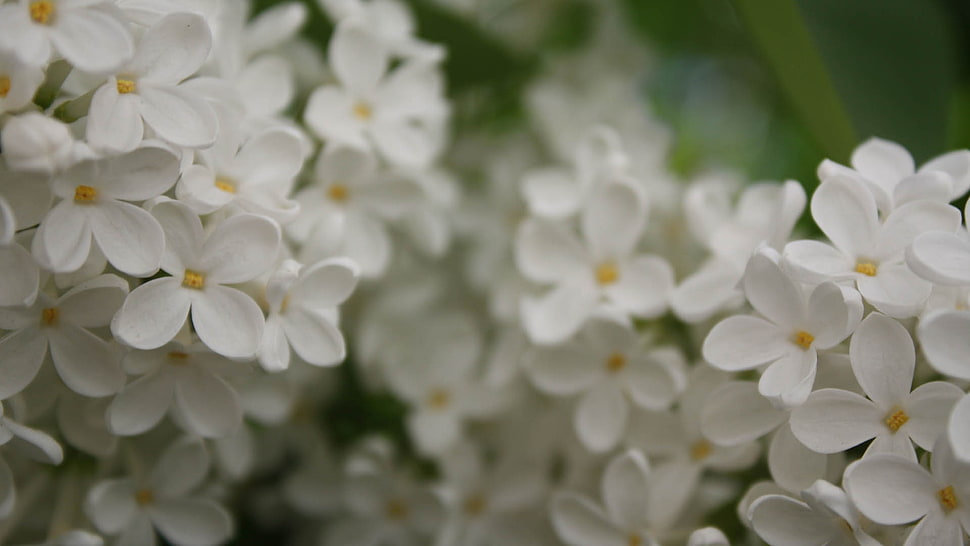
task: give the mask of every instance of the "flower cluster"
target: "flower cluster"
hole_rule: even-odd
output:
[[[254,15],[245,1],[0,0],[0,544],[213,546],[234,540],[331,546],[484,546],[513,544],[586,546],[717,545],[759,537],[769,544],[963,544],[970,529],[970,338],[970,243],[964,214],[952,204],[970,191],[970,150],[947,153],[920,166],[896,143],[872,138],[856,148],[849,166],[823,160],[811,200],[797,181],[745,183],[722,169],[681,181],[666,166],[671,134],[648,111],[636,84],[642,65],[615,7],[602,6],[588,48],[549,58],[524,93],[526,122],[500,130],[451,124],[453,111],[474,107],[446,94],[444,47],[422,40],[407,5],[396,0],[319,0],[334,30],[322,50],[299,35],[309,16],[308,3],[281,3]],[[825,240],[801,239],[796,226],[806,207]],[[547,17],[538,7],[524,22]]]

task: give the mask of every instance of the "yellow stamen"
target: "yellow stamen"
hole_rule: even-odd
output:
[[[44,25],[49,24],[56,11],[55,3],[49,0],[38,0],[30,3],[29,8],[30,18],[36,23]]]
[[[385,507],[385,514],[388,519],[396,521],[400,521],[407,518],[409,511],[408,506],[402,501],[397,499],[393,499],[388,501]]]
[[[713,447],[711,443],[704,439],[701,439],[694,443],[691,448],[691,458],[695,461],[700,461],[706,459],[713,452]]]
[[[183,280],[182,285],[189,288],[198,289],[202,289],[205,285],[205,275],[201,273],[192,270],[186,269]]]
[[[427,398],[427,403],[432,409],[441,410],[447,407],[450,402],[450,394],[448,391],[441,389],[436,389],[431,392]]]
[[[154,503],[154,494],[152,490],[148,489],[140,489],[135,494],[135,499],[136,503],[140,506],[145,506]]]
[[[857,272],[871,277],[877,275],[878,267],[875,263],[867,261],[859,261],[855,267],[855,271]]]
[[[626,363],[626,359],[624,355],[620,353],[613,353],[607,358],[606,363],[606,367],[609,372],[613,373],[617,373],[625,367]]]
[[[643,546],[643,539],[639,535],[635,534],[631,534],[628,539],[628,546]]]
[[[349,190],[345,185],[338,183],[330,185],[327,189],[327,195],[330,200],[337,202],[343,202],[347,200],[349,196]]]
[[[116,84],[117,90],[119,94],[128,94],[134,92],[136,89],[136,84],[134,80],[126,79],[122,79],[120,78],[116,80]]]
[[[897,408],[893,408],[887,416],[884,421],[887,427],[894,433],[898,431],[902,426],[908,422],[909,418],[907,414],[901,409]]]
[[[814,341],[815,337],[808,332],[804,331],[799,331],[795,333],[791,341],[804,350],[808,350]]]
[[[373,113],[372,109],[370,105],[364,102],[357,102],[353,107],[353,112],[355,116],[362,120],[368,120],[372,117]]]
[[[170,364],[179,366],[187,364],[190,355],[187,353],[179,351],[174,351],[167,354]]]
[[[937,495],[940,502],[945,511],[949,512],[958,507],[959,503],[952,485],[949,485],[938,491]]]
[[[75,190],[74,201],[77,203],[92,203],[97,197],[97,190],[92,187],[84,185],[78,185]]]
[[[219,189],[225,192],[233,194],[237,191],[235,182],[230,179],[221,177],[216,179],[214,185]]]
[[[476,494],[464,499],[463,508],[465,513],[470,516],[478,516],[482,514],[486,507],[486,500],[481,494]]]
[[[601,285],[609,285],[615,283],[619,277],[619,270],[613,262],[605,262],[597,267],[595,271],[596,280]]]
[[[0,75],[0,98],[6,98],[8,95],[11,88],[12,84],[10,77],[6,75]]]
[[[51,307],[53,308],[46,308],[42,310],[42,317],[41,321],[43,326],[52,326],[56,325],[59,317],[59,309]]]

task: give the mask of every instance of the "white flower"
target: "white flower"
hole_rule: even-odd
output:
[[[42,67],[25,64],[13,54],[0,49],[0,114],[18,110],[31,103],[35,93],[40,85],[44,80],[44,71]]]
[[[50,210],[34,237],[33,252],[39,263],[56,272],[70,272],[79,269],[89,257],[93,240],[105,257],[116,269],[134,276],[145,277],[157,272],[165,245],[164,235],[158,221],[143,209],[127,202],[140,202],[156,197],[169,189],[178,177],[178,160],[172,153],[161,148],[147,147],[114,158],[80,162],[53,179],[53,193],[62,200]]]
[[[150,474],[142,480],[123,478],[98,482],[88,493],[85,505],[86,512],[99,531],[107,535],[119,535],[118,544],[156,545],[155,529],[168,541],[176,546],[215,546],[231,538],[232,521],[226,510],[213,500],[193,497],[192,493],[204,480],[209,469],[209,456],[200,440],[184,437],[175,441],[162,453]]]
[[[803,282],[816,283],[826,281],[853,281],[865,300],[882,312],[899,319],[917,314],[930,293],[931,285],[914,274],[906,265],[904,251],[917,235],[930,230],[955,231],[960,223],[959,211],[946,203],[929,200],[917,200],[896,208],[880,222],[875,199],[864,187],[845,177],[834,177],[823,182],[813,195],[811,206],[813,218],[833,245],[811,240],[794,241],[785,246],[784,257],[794,276]]]
[[[439,62],[445,57],[445,51],[441,46],[423,41],[416,37],[415,23],[407,5],[397,0],[317,0],[321,7],[336,20],[355,19],[359,21],[391,52],[400,56],[428,62]]]
[[[951,451],[945,435],[941,435],[932,451],[931,472],[925,469],[916,462],[890,454],[879,454],[854,462],[845,470],[844,487],[850,498],[862,514],[874,522],[886,525],[901,525],[920,520],[907,538],[904,546],[914,546],[928,544],[943,546],[961,546],[970,527],[970,465],[957,461]]]
[[[142,376],[128,384],[118,393],[107,409],[106,419],[114,434],[125,436],[140,434],[154,427],[170,408],[174,408],[179,421],[188,432],[205,437],[224,437],[234,432],[242,422],[242,410],[236,389],[224,379],[233,374],[234,369],[246,370],[239,364],[230,362],[198,343],[187,346],[172,341],[164,346],[150,351],[130,351],[123,362],[128,372]]]
[[[34,66],[43,66],[48,62],[54,49],[79,70],[102,73],[115,69],[131,56],[133,49],[132,37],[125,23],[113,10],[110,2],[103,0],[20,0],[0,6],[0,49],[13,51],[24,63]]]
[[[941,155],[929,161],[916,171],[913,158],[905,148],[894,142],[877,138],[871,138],[854,149],[851,159],[852,169],[826,159],[818,166],[818,176],[823,181],[840,176],[852,179],[872,193],[880,210],[887,214],[905,203],[922,199],[930,199],[943,203],[955,200],[970,189],[970,151],[960,150]]]
[[[687,541],[687,546],[730,546],[729,541],[722,531],[714,527],[705,527],[692,532]]]
[[[844,290],[831,283],[820,284],[806,297],[802,289],[781,268],[773,259],[769,251],[764,250],[750,258],[743,280],[745,294],[752,307],[766,318],[751,316],[734,316],[721,321],[711,330],[703,344],[703,357],[715,367],[727,371],[739,371],[769,365],[761,374],[759,392],[774,403],[789,407],[801,405],[811,392],[817,369],[817,350],[834,347],[852,332],[862,315],[862,306],[855,292],[849,289]]]
[[[356,264],[349,259],[333,258],[305,267],[292,260],[285,260],[267,282],[266,294],[269,310],[259,355],[260,364],[268,371],[278,371],[286,369],[289,365],[291,347],[305,362],[319,366],[331,366],[339,363],[347,356],[343,336],[336,324],[337,307],[347,299],[356,287],[359,274]]]
[[[837,453],[874,438],[866,452],[865,458],[876,453],[887,452],[916,461],[916,453],[911,442],[930,450],[945,428],[946,417],[964,392],[953,384],[941,381],[924,383],[910,393],[915,367],[915,349],[907,331],[897,321],[878,313],[871,313],[860,325],[852,337],[850,352],[852,370],[869,399],[852,392],[839,389],[821,389],[812,393],[805,404],[794,409],[791,416],[792,433],[809,448],[822,453]]]
[[[37,297],[39,280],[39,270],[31,255],[15,241],[17,223],[12,209],[0,192],[0,277],[3,281],[0,285],[0,307],[7,306],[27,306],[32,304]]]
[[[62,169],[72,162],[75,151],[75,142],[67,125],[55,119],[50,118],[39,112],[31,111],[9,118],[0,132],[0,143],[6,163],[11,169],[49,173]]]
[[[751,504],[748,513],[752,526],[759,536],[771,546],[785,546],[797,544],[808,546],[879,546],[880,543],[863,530],[864,519],[855,508],[843,490],[823,480],[817,480],[812,487],[801,492],[803,502],[784,495],[774,494],[764,495]]]
[[[223,285],[241,283],[254,279],[271,266],[279,249],[280,231],[276,224],[261,216],[242,214],[225,219],[206,237],[198,217],[184,205],[174,200],[156,204],[151,211],[165,230],[166,248],[160,267],[172,276],[155,279],[140,286],[131,293],[112,322],[112,332],[123,343],[139,349],[154,349],[172,340],[182,327],[191,309],[193,326],[203,343],[218,353],[231,358],[249,358],[256,355],[264,327],[264,317],[259,307],[251,297],[240,291]]]
[[[634,544],[644,546],[657,545],[656,533],[668,527],[674,521],[656,518],[657,507],[664,502],[665,488],[655,487],[652,481],[653,476],[646,458],[639,451],[629,450],[611,459],[603,474],[601,484],[601,492],[605,505],[605,510],[584,496],[566,492],[553,495],[551,510],[552,523],[560,539],[571,546],[625,546]]]
[[[92,98],[87,121],[87,138],[93,147],[114,151],[128,151],[138,146],[144,135],[146,123],[161,139],[177,145],[192,148],[206,147],[214,143],[217,135],[218,122],[212,109],[204,99],[182,88],[179,83],[196,73],[208,56],[211,46],[211,34],[205,19],[195,14],[179,13],[164,17],[144,33],[132,59],[94,93]]]
[[[610,320],[594,319],[587,323],[574,340],[560,345],[536,348],[526,364],[526,369],[535,385],[544,392],[557,396],[582,394],[575,414],[574,427],[579,438],[588,449],[597,452],[606,451],[616,446],[627,427],[631,400],[637,407],[659,410],[669,407],[686,385],[683,357],[673,348],[658,348],[648,351],[631,327]]]
[[[409,166],[425,166],[432,160],[440,148],[447,107],[441,96],[442,79],[434,66],[416,62],[406,62],[389,73],[389,53],[359,21],[349,19],[338,23],[328,51],[330,65],[341,85],[329,85],[318,88],[310,97],[304,115],[305,122],[320,138],[354,146],[375,149],[391,163]]]
[[[635,187],[627,183],[613,182],[599,186],[582,209],[581,228],[585,244],[563,225],[532,219],[522,222],[517,235],[515,248],[516,262],[523,275],[534,282],[552,284],[553,288],[540,297],[525,299],[522,303],[522,316],[524,328],[533,342],[543,344],[559,343],[577,332],[597,307],[604,301],[624,313],[642,317],[658,316],[666,306],[667,294],[673,283],[673,275],[669,263],[657,256],[637,253],[636,246],[645,224],[647,215],[645,198]]]
[[[198,214],[207,214],[225,207],[264,215],[284,224],[296,218],[300,211],[299,204],[287,199],[303,161],[299,137],[290,130],[279,128],[264,131],[252,137],[240,146],[238,140],[243,135],[233,132],[229,123],[220,123],[219,142],[212,148],[198,152],[204,164],[187,166],[176,188],[176,197],[190,205]]]
[[[0,399],[6,399],[24,389],[35,377],[49,351],[55,368],[63,381],[70,389],[84,396],[99,397],[117,392],[124,385],[125,377],[120,365],[120,356],[114,347],[92,333],[88,329],[107,326],[129,292],[127,282],[114,275],[103,275],[73,288],[55,300],[42,293],[37,298],[33,305],[25,309],[0,308],[0,329],[13,330],[0,341]]]

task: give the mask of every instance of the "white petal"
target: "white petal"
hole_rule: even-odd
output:
[[[954,453],[957,458],[963,462],[970,462],[970,422],[970,396],[963,396],[953,408],[947,424],[947,433]]]
[[[705,527],[692,532],[688,539],[686,546],[729,546],[730,544],[727,538],[722,531],[714,527]]]
[[[49,33],[50,39],[60,54],[75,67],[86,72],[104,73],[117,69],[134,51],[133,41],[126,24],[114,16],[115,13],[104,10],[80,8],[71,10],[56,22],[56,31]]]
[[[20,424],[10,420],[6,420],[3,425],[13,434],[13,438],[8,444],[26,456],[43,463],[57,465],[63,461],[63,451],[59,443],[46,433]]]
[[[604,287],[604,293],[618,307],[640,317],[655,317],[665,311],[669,295],[674,283],[673,271],[669,263],[659,256],[645,255],[636,257],[620,266],[618,280]]]
[[[215,352],[230,358],[252,358],[258,350],[264,324],[264,317],[259,307],[251,297],[236,289],[216,285],[206,287],[203,293],[196,295],[192,302],[191,310],[193,324],[200,339]]]
[[[523,197],[532,213],[539,217],[557,219],[568,217],[579,209],[582,194],[579,184],[566,169],[550,168],[528,172],[524,175],[522,183]]]
[[[965,544],[964,539],[965,534],[957,518],[944,516],[941,512],[932,511],[912,530],[903,546],[933,545],[938,546],[961,546]]]
[[[233,528],[230,514],[221,506],[212,500],[178,499],[157,502],[150,511],[152,522],[167,540],[175,544],[206,546],[212,546],[223,543],[231,537]]]
[[[128,293],[128,282],[113,274],[105,274],[76,285],[64,294],[57,300],[56,305],[60,312],[59,317],[73,324],[87,328],[100,327],[109,325],[113,317],[123,304]]]
[[[811,201],[811,209],[813,217],[819,227],[840,251],[848,255],[857,257],[871,250],[874,245],[879,226],[875,199],[866,189],[853,180],[841,176],[824,181],[818,188]]]
[[[929,172],[936,171],[946,173],[951,179],[951,192],[949,200],[953,200],[966,193],[970,186],[970,151],[966,150],[957,150],[936,157],[921,166],[918,172]]]
[[[825,282],[817,286],[811,293],[808,303],[807,330],[815,336],[812,345],[819,349],[828,349],[843,341],[858,325],[863,313],[863,307],[861,296],[854,289],[829,282]]]
[[[949,286],[962,286],[970,284],[970,241],[956,234],[938,231],[933,231],[920,234],[913,241],[906,254],[907,263],[914,272],[921,277],[932,282]]]
[[[98,181],[98,188],[105,195],[115,199],[130,201],[142,201],[156,197],[164,193],[173,186],[179,176],[179,160],[172,152],[164,148],[152,146],[137,149],[129,153],[104,162],[104,168]]]
[[[761,538],[768,544],[790,546],[814,546],[828,543],[832,538],[832,530],[820,516],[812,511],[805,503],[782,495],[766,495],[753,502],[748,512],[752,526]]]
[[[118,94],[116,79],[110,78],[108,82],[97,90],[92,98],[87,118],[86,135],[93,148],[118,152],[132,150],[136,148],[144,136],[144,125],[140,112],[141,99],[133,94]]]
[[[515,253],[516,263],[521,272],[529,279],[538,282],[558,282],[584,269],[593,267],[587,260],[583,247],[573,234],[562,225],[538,220],[526,220],[519,227],[515,242]]]
[[[246,142],[238,152],[232,164],[232,174],[246,181],[246,185],[263,185],[283,191],[288,191],[294,178],[301,169],[303,162],[303,156],[300,139],[295,132],[287,129],[272,129],[261,132]]]
[[[156,546],[158,542],[157,536],[147,513],[143,511],[137,511],[119,536],[114,546]]]
[[[805,322],[805,306],[800,289],[775,261],[763,253],[756,253],[748,262],[743,279],[743,285],[747,299],[755,310],[785,330],[792,330]]]
[[[343,239],[340,248],[340,254],[347,256],[358,264],[362,275],[370,277],[380,276],[387,268],[391,255],[391,242],[387,231],[382,222],[368,215],[360,214],[347,214],[344,228]],[[314,236],[320,236],[318,231]]]
[[[625,533],[617,529],[606,517],[601,510],[584,497],[570,493],[560,493],[553,497],[551,511],[551,517],[553,525],[559,537],[570,546],[628,546],[629,540]]]
[[[705,320],[721,308],[740,298],[741,293],[737,288],[742,276],[741,272],[728,262],[716,259],[712,259],[684,279],[672,291],[670,297],[670,305],[674,313],[682,320],[693,323]]]
[[[422,453],[433,455],[440,454],[452,446],[459,440],[461,433],[461,423],[455,413],[450,411],[442,412],[417,410],[407,417],[408,429],[418,448]]]
[[[323,86],[318,88],[311,94],[304,112],[304,120],[308,127],[319,137],[329,141],[333,141],[364,149],[371,149],[363,134],[363,123],[353,115],[354,99],[341,88],[336,86]]]
[[[164,233],[158,222],[153,216],[143,209],[127,203],[118,201],[103,204],[93,209],[89,218],[90,228],[99,247],[108,261],[118,270],[137,277],[147,277],[157,272],[165,246]]]
[[[657,361],[656,358],[663,358],[671,355],[659,355],[656,350],[653,354],[630,357],[624,371],[628,393],[635,404],[642,408],[657,410],[663,410],[669,407],[679,394],[686,382],[683,372]],[[682,358],[674,351],[674,358]]]
[[[534,299],[527,299],[522,302],[522,319],[524,328],[531,341],[538,344],[552,344],[562,342],[579,330],[593,311],[598,299],[597,289],[583,277],[564,282],[541,297]]]
[[[286,336],[296,353],[306,362],[318,366],[330,366],[338,364],[346,358],[346,348],[343,336],[339,329],[321,314],[301,309],[291,309],[284,318],[284,327]]]
[[[163,345],[175,337],[185,322],[191,303],[187,289],[182,289],[180,280],[170,277],[165,277],[150,281],[138,287],[129,294],[124,304],[112,320],[111,327],[113,333],[119,340],[128,345],[140,349],[153,349]]]
[[[25,389],[35,378],[46,356],[48,344],[47,339],[35,328],[27,328],[22,330],[10,333],[0,340],[0,400],[4,400]]]
[[[163,229],[165,236],[165,252],[162,257],[161,268],[172,275],[182,276],[188,266],[197,267],[202,251],[204,236],[203,227],[198,215],[186,205],[177,201],[164,201],[157,204],[150,209],[151,214],[158,220]]]
[[[203,481],[209,469],[210,459],[204,443],[200,439],[184,436],[174,441],[163,451],[151,473],[150,480],[152,487],[167,496],[184,496]]]
[[[937,231],[954,232],[960,226],[961,220],[960,211],[946,203],[935,202],[926,200],[908,203],[895,209],[886,219],[879,232],[876,243],[876,247],[872,251],[872,258],[883,260],[900,257],[905,247],[909,246],[915,237],[927,231]]]
[[[781,406],[790,408],[798,406],[805,402],[812,390],[817,370],[817,354],[814,348],[803,351],[795,350],[783,356],[768,366],[762,373],[759,383],[759,392],[774,403]]]
[[[0,197],[5,200],[15,215],[16,219],[15,230],[21,230],[39,224],[50,208],[52,197],[48,174],[1,170],[3,182]]]
[[[126,385],[115,397],[108,408],[106,416],[110,429],[116,434],[126,436],[140,434],[153,428],[164,416],[173,401],[174,384],[170,373],[154,373],[140,378]]]
[[[936,495],[940,488],[928,471],[911,461],[891,454],[875,454],[852,464],[846,469],[844,477],[844,488],[861,513],[876,523],[892,525],[909,523],[921,517],[931,510],[938,509]]]
[[[853,260],[831,245],[819,241],[809,240],[800,240],[791,242],[785,245],[783,254],[786,267],[797,280],[809,283],[818,283],[830,280],[837,280],[849,277],[855,266]]]
[[[237,393],[224,379],[202,368],[194,368],[176,379],[175,400],[184,418],[192,432],[204,437],[216,438],[228,436],[238,428],[242,421],[242,411]]]
[[[933,381],[919,386],[911,392],[903,404],[909,419],[900,430],[909,436],[917,445],[929,451],[933,450],[938,438],[944,432],[948,416],[952,420],[951,411],[964,394],[963,390],[949,382],[941,381]]]
[[[438,135],[430,128],[404,120],[378,121],[373,124],[370,134],[374,141],[377,149],[391,164],[406,167],[418,168],[426,166],[431,162],[439,148],[439,142]]]
[[[139,90],[138,95],[142,100],[139,106],[140,113],[146,124],[152,128],[160,138],[177,145],[192,148],[200,148],[212,145],[216,139],[219,127],[217,118],[212,108],[205,100],[177,87],[146,86]]]
[[[864,176],[884,187],[890,188],[903,177],[911,175],[915,170],[913,158],[905,148],[894,142],[877,138],[870,138],[856,148],[853,152],[851,159],[852,166]]]
[[[970,312],[960,311],[943,311],[929,315],[920,322],[917,330],[922,350],[927,360],[936,370],[945,375],[970,381],[970,362],[966,357],[970,352],[970,336],[965,335],[970,329]]]
[[[527,362],[526,370],[536,387],[546,393],[559,396],[576,394],[590,387],[598,376],[602,376],[604,363],[595,361],[595,355],[590,352],[584,344],[573,342],[561,345],[549,347],[536,347]]]
[[[893,200],[896,207],[911,202],[923,199],[944,203],[951,201],[952,179],[947,173],[928,171],[919,173],[907,177],[901,180],[894,190]]]
[[[859,383],[868,396],[882,408],[889,408],[901,402],[909,393],[912,384],[915,365],[915,348],[907,331],[896,321],[878,313],[871,313],[860,325],[851,339],[850,354],[852,368]]]
[[[837,389],[821,389],[812,393],[804,405],[795,408],[791,415],[791,429],[797,439],[809,448],[820,453],[836,453],[841,452],[886,432],[886,428],[882,421],[885,417],[885,410],[881,409],[870,401],[854,393]]]
[[[774,429],[788,418],[788,412],[773,407],[770,402],[759,394],[755,383],[736,381],[724,384],[711,393],[708,401],[705,405],[701,417],[701,428],[705,437],[719,445],[737,445],[754,440]]]
[[[702,351],[705,359],[715,367],[728,371],[735,371],[753,368],[774,360],[792,351],[796,347],[786,338],[787,332],[780,331],[777,326],[763,319],[751,316],[732,316],[718,323],[710,332],[704,342]]]
[[[208,282],[223,284],[239,283],[251,280],[271,267],[279,247],[281,236],[279,228],[275,223],[260,216],[248,214],[241,214],[229,218],[222,222],[206,240],[203,247],[203,255],[199,265],[200,269],[206,273]]]
[[[291,350],[283,329],[282,318],[277,314],[271,314],[266,320],[264,331],[259,350],[258,359],[262,367],[269,372],[277,372],[289,368]]]
[[[117,534],[128,525],[136,510],[134,485],[129,479],[106,480],[98,483],[88,492],[85,507],[86,513],[101,532],[111,535]]]
[[[292,297],[302,305],[312,309],[323,309],[335,307],[342,303],[349,297],[356,287],[359,276],[359,269],[355,263],[345,258],[331,258],[317,263],[304,269],[292,288]]]
[[[246,111],[256,118],[267,117],[281,113],[293,99],[295,91],[293,70],[287,60],[271,54],[264,54],[249,62],[237,76],[235,81],[238,89],[242,90],[241,98],[244,102]],[[290,7],[304,8],[302,4],[289,4]]]
[[[385,72],[388,64],[388,53],[374,36],[359,23],[346,21],[338,25],[331,42],[331,46],[328,52],[330,64],[341,83],[358,96],[369,96],[375,91],[378,82]]]
[[[34,237],[32,251],[39,264],[56,272],[71,272],[81,267],[89,255],[91,243],[91,232],[87,219],[87,214],[71,201],[65,200],[53,208],[44,219]]]
[[[617,444],[626,428],[629,411],[629,405],[618,386],[610,381],[603,381],[583,396],[580,401],[574,417],[574,426],[580,439],[587,448],[594,452],[601,452],[609,450]]]
[[[617,182],[604,184],[595,188],[582,209],[581,220],[581,229],[588,246],[598,260],[617,259],[630,253],[643,231],[647,217],[645,198],[637,188],[629,184]]]
[[[608,512],[620,527],[631,530],[646,527],[646,519],[650,485],[648,481],[649,465],[643,454],[635,450],[629,450],[610,461],[603,474],[601,493]]]
[[[125,382],[126,376],[121,367],[120,356],[114,347],[83,328],[72,325],[63,325],[49,335],[51,357],[60,377],[70,389],[84,396],[99,397],[115,393],[121,389]]]
[[[777,430],[771,440],[768,453],[768,465],[770,474],[777,484],[790,491],[800,491],[809,487],[818,480],[825,477],[829,469],[829,456],[812,451],[797,439],[789,426],[782,425]]]
[[[197,14],[185,13],[174,13],[163,18],[146,32],[138,46],[137,53],[127,68],[142,80],[158,84],[176,84],[194,74],[205,61],[211,48],[212,36],[205,19]]]
[[[907,318],[920,312],[932,289],[932,285],[916,276],[904,263],[884,265],[880,267],[877,275],[871,277],[864,275],[859,276],[857,283],[858,290],[865,299],[878,310],[895,318]]]

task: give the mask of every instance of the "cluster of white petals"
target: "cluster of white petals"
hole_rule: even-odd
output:
[[[528,119],[513,128],[486,132],[454,121],[468,104],[452,98],[444,67],[450,51],[420,37],[414,13],[400,0],[321,0],[311,7],[333,24],[322,47],[301,36],[312,4],[286,1],[254,14],[248,0],[0,0],[0,544],[217,546],[238,539],[253,543],[334,546],[571,546],[726,545],[760,539],[773,546],[877,544],[960,546],[970,540],[970,214],[953,205],[970,191],[970,150],[947,153],[919,166],[899,144],[873,137],[857,147],[848,166],[824,159],[811,197],[796,180],[741,185],[718,169],[682,181],[667,167],[670,132],[652,117],[636,85],[643,59],[631,58],[617,14],[604,5],[587,49],[543,65],[522,96]],[[824,238],[799,240],[805,206]]]

